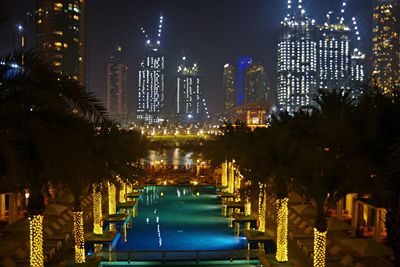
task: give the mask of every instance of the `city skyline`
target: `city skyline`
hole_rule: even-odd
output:
[[[276,80],[275,76],[276,68],[277,38],[279,22],[286,11],[286,1],[276,1],[268,3],[255,0],[244,8],[240,1],[222,1],[215,3],[208,1],[194,2],[191,9],[189,4],[169,0],[168,4],[160,1],[153,1],[147,5],[140,1],[134,5],[126,1],[121,0],[121,6],[126,6],[126,12],[115,6],[109,6],[105,1],[97,1],[95,7],[88,3],[89,12],[88,16],[89,74],[89,89],[96,92],[101,98],[105,99],[107,73],[105,68],[112,45],[118,40],[125,49],[124,61],[129,66],[128,97],[128,109],[132,112],[136,107],[138,62],[141,56],[139,47],[143,47],[143,38],[139,28],[144,27],[149,29],[154,26],[154,17],[163,13],[168,23],[165,29],[167,37],[162,41],[165,47],[167,67],[166,72],[166,109],[171,109],[174,104],[174,78],[182,49],[188,49],[193,57],[202,67],[205,79],[204,94],[212,113],[224,111],[223,99],[224,95],[222,85],[223,77],[223,66],[227,63],[235,64],[240,56],[251,56],[264,65],[268,77],[271,82],[272,94],[274,98],[276,87]],[[365,1],[352,1],[348,3],[349,14],[355,14],[359,24],[363,42],[362,46],[367,53],[369,59],[371,55],[370,48],[370,36],[372,21],[372,1],[367,5],[361,5]],[[332,8],[340,5],[341,1],[326,1],[330,3],[322,5],[320,1],[310,0],[302,2],[309,15],[322,22],[330,5]],[[8,27],[16,22],[17,13],[22,13],[22,3],[18,8],[6,0],[6,6],[10,11]],[[224,33],[210,26],[216,23],[227,29]],[[106,23],[100,20],[103,15],[115,19]],[[0,47],[1,51],[7,51],[7,44],[3,43]],[[28,11],[32,4],[24,0]],[[201,18],[206,14],[209,20],[205,21]],[[2,32],[7,33],[3,25]],[[244,18],[237,22],[238,17]],[[209,10],[206,7],[216,7]],[[121,14],[117,19],[115,14]],[[145,13],[154,15],[141,15]],[[180,10],[190,10],[185,12]]]

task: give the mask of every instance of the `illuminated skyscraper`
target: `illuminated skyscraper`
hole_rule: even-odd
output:
[[[238,77],[237,84],[238,88],[237,93],[237,105],[239,106],[243,104],[244,104],[245,98],[245,84],[246,78],[245,78],[247,70],[252,64],[253,62],[251,58],[249,57],[240,57],[238,63]]]
[[[397,0],[375,0],[375,3],[373,17],[374,24],[373,31],[373,55],[372,59],[373,75],[373,80],[376,86],[385,93],[391,94],[395,91],[400,91],[400,58],[399,15],[400,17],[399,9],[400,7]]]
[[[163,122],[164,120],[162,113],[164,105],[164,83],[165,59],[163,51],[161,49],[160,41],[163,23],[163,16],[161,16],[156,41],[149,39],[146,40],[145,55],[140,64],[139,75],[138,101],[137,112],[137,119],[141,122],[149,124],[155,124]],[[146,34],[144,30],[142,29],[143,33]]]
[[[236,102],[236,95],[237,93],[235,68],[234,66],[229,64],[225,64],[224,66],[223,79],[223,86],[225,98],[225,112],[226,114],[235,106]]]
[[[278,86],[277,90],[278,98],[278,109],[292,112],[303,106],[314,105],[313,98],[317,89],[317,80],[318,76],[317,69],[317,28],[314,21],[307,17],[305,11],[302,7],[300,0],[297,6],[290,0],[288,0],[288,14],[281,23],[281,31],[278,46]]]
[[[198,122],[201,118],[201,112],[202,108],[201,103],[202,96],[201,79],[199,75],[199,68],[197,63],[195,63],[191,66],[189,65],[188,60],[184,55],[182,58],[182,62],[178,69],[177,83],[176,96],[177,94],[176,110],[181,122],[185,122],[189,123],[194,122]]]
[[[86,55],[85,16],[86,0],[37,0],[36,17],[36,38],[37,48],[39,52],[53,67],[55,71],[74,80],[78,80],[82,86],[86,84]]]
[[[254,63],[247,69],[245,77],[245,82],[244,103],[246,104],[258,102],[264,102],[267,100],[270,89],[268,81],[267,75],[263,66],[259,64]]]
[[[333,13],[329,12],[327,15],[327,20],[320,28],[320,34],[318,54],[318,62],[319,82],[318,89],[341,89],[350,90],[352,82],[351,75],[351,62],[352,32],[348,25],[345,24],[345,20],[343,18],[333,19],[331,17]],[[344,6],[342,10],[344,12]],[[332,20],[336,20],[333,23]]]
[[[120,62],[120,55],[122,51],[121,46],[117,46],[115,50],[110,57],[108,67],[108,72],[107,95],[107,108],[109,115],[120,118],[127,114],[127,75],[128,67]]]

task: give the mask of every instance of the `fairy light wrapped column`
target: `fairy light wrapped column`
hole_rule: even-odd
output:
[[[326,240],[327,232],[321,232],[317,230],[319,229],[314,228],[314,267],[325,267],[326,265]]]
[[[75,211],[73,212],[74,218],[74,235],[75,247],[74,245],[75,251],[75,263],[77,264],[81,264],[85,263],[85,254],[84,233],[84,229],[83,212],[81,211]]]
[[[283,198],[285,199],[278,199],[276,200],[277,206],[277,243],[276,260],[279,262],[287,262],[288,260],[288,242],[287,238],[288,234],[288,198]]]
[[[44,216],[40,214],[34,214],[29,216],[29,222],[30,236],[29,234],[30,242],[30,266],[33,267],[43,267],[44,265],[43,246],[43,218]]]
[[[102,184],[100,183],[98,184],[94,184],[93,187],[93,212],[94,222],[93,233],[96,235],[101,235],[103,234],[102,221],[102,192],[101,194],[102,188]]]
[[[227,187],[228,185],[228,163],[225,161],[226,162],[222,163],[222,172],[221,183],[223,187]]]
[[[121,182],[121,187],[119,191],[119,202],[121,203],[125,203],[126,199],[125,201],[126,185],[124,182]]]
[[[265,232],[266,210],[266,195],[265,188],[264,184],[260,183],[259,184],[259,222],[258,231]]]

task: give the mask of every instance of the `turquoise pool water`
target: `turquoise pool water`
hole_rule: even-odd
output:
[[[150,186],[145,188],[143,193],[139,199],[138,216],[133,219],[132,229],[128,229],[127,237],[128,241],[125,243],[122,239],[118,242],[116,251],[137,250],[153,250],[157,251],[174,250],[221,250],[242,249],[246,247],[246,241],[242,238],[238,238],[234,237],[233,230],[228,228],[228,219],[221,216],[221,209],[220,200],[213,187],[194,187],[180,186],[176,187],[166,186]]]

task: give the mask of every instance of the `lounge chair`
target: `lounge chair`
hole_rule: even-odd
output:
[[[71,216],[70,218],[66,213],[63,213],[61,216],[62,219],[68,222],[72,220]]]
[[[11,259],[7,257],[8,258],[5,258],[0,261],[0,265],[4,267],[15,267],[16,265],[16,263]]]
[[[354,259],[353,257],[349,255],[345,255],[340,261],[340,264],[344,267],[353,267],[354,265]]]
[[[313,237],[313,227],[309,226],[304,230],[300,229],[293,230],[289,232],[289,237],[292,241],[295,238],[308,238]]]
[[[61,233],[71,233],[73,229],[73,225],[69,225],[63,226],[58,225],[56,222],[52,222],[54,223],[51,223],[50,227],[55,231]]]
[[[70,236],[68,233],[59,233],[54,231],[47,227],[45,227],[44,230],[44,239],[47,240],[55,240],[68,241]]]
[[[48,240],[44,240],[44,246],[50,247],[54,247],[56,250],[60,250],[62,247],[62,241],[60,240],[50,240],[46,239]]]

